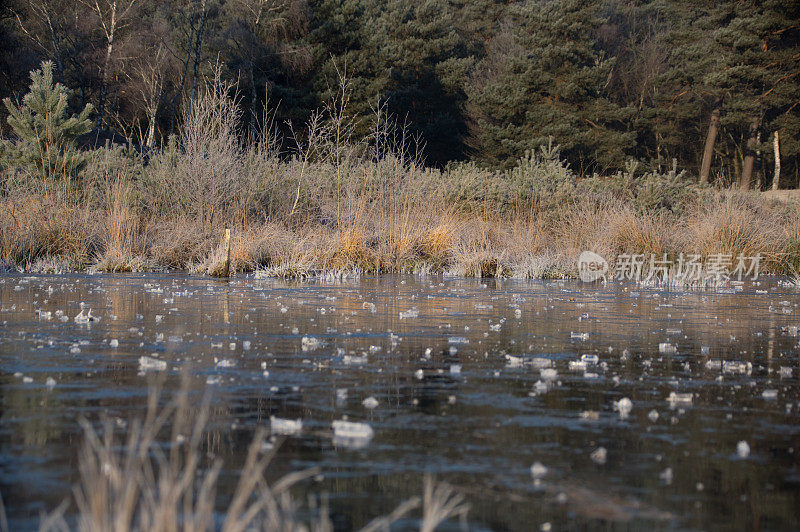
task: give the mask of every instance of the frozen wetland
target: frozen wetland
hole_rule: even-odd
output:
[[[572,282],[536,282],[387,276],[329,283],[296,284],[243,277],[227,282],[176,274],[131,275],[0,276],[0,490],[12,530],[36,529],[41,511],[50,511],[71,494],[83,432],[78,422],[82,416],[98,427],[104,414],[121,426],[144,414],[149,383],[160,380],[167,393],[180,388],[181,372],[189,372],[192,398],[213,394],[205,452],[225,460],[217,499],[224,504],[233,471],[242,465],[255,430],[266,429],[276,454],[266,473],[271,477],[318,466],[320,473],[296,485],[295,497],[325,494],[336,530],[358,529],[421,491],[426,472],[452,485],[471,506],[465,522],[470,530],[522,530],[622,526],[709,530],[727,523],[737,528],[800,529],[800,445],[799,290],[770,279],[715,291],[666,291],[627,284],[589,285]],[[398,529],[414,528],[414,521],[399,521]]]

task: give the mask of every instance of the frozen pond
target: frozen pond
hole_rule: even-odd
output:
[[[271,427],[270,417],[302,421],[302,429],[284,439],[268,471],[270,477],[318,465],[323,474],[300,484],[296,496],[326,493],[335,528],[348,531],[392,510],[402,500],[421,493],[426,471],[463,492],[471,506],[467,522],[471,530],[534,530],[549,522],[553,529],[608,526],[707,529],[734,522],[738,528],[800,529],[800,395],[798,359],[799,291],[768,280],[722,291],[672,292],[626,285],[587,285],[576,282],[532,282],[384,276],[334,284],[297,284],[241,278],[226,282],[180,275],[54,276],[0,276],[0,488],[12,530],[37,528],[40,511],[51,510],[71,493],[83,434],[77,420],[82,416],[97,424],[104,413],[120,421],[143,415],[149,382],[163,376],[167,391],[179,388],[182,368],[191,367],[193,394],[213,389],[212,418],[206,451],[222,458],[229,469],[241,464],[256,427]],[[334,439],[330,423],[344,418],[370,426],[373,437]],[[75,322],[82,304],[101,320]]]

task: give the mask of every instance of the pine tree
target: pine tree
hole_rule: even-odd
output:
[[[472,127],[470,143],[479,159],[497,166],[510,166],[527,151],[547,144],[550,138],[560,145],[565,158],[582,172],[620,167],[634,143],[634,134],[625,130],[625,122],[631,111],[612,102],[606,92],[614,61],[604,56],[591,37],[601,21],[597,15],[599,3],[574,0],[560,0],[544,3],[529,1],[511,7],[507,26],[492,39],[486,57],[478,67],[467,87],[468,103],[467,111]]]
[[[31,82],[28,92],[18,106],[8,98],[2,100],[9,113],[7,121],[18,139],[2,141],[2,160],[10,174],[16,170],[36,181],[49,192],[57,182],[68,183],[77,176],[86,164],[86,156],[76,149],[76,139],[91,130],[92,124],[88,117],[92,110],[90,103],[77,115],[68,116],[68,100],[71,92],[62,85],[53,81],[53,62],[42,62],[41,69],[30,72]]]

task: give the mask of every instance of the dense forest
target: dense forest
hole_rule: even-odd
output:
[[[55,80],[73,90],[70,105],[74,111],[93,105],[94,139],[124,139],[143,147],[162,147],[178,129],[201,84],[217,67],[235,87],[243,118],[242,137],[259,129],[266,109],[286,135],[286,153],[314,110],[324,106],[337,92],[342,75],[349,85],[347,114],[364,118],[379,111],[395,118],[418,143],[428,164],[439,166],[466,158],[486,167],[509,168],[529,151],[554,140],[572,169],[580,175],[609,174],[634,159],[647,168],[666,171],[675,164],[704,181],[771,187],[776,153],[781,153],[781,188],[796,188],[800,174],[800,3],[784,1],[614,0],[426,0],[421,2],[361,0],[0,0],[0,96],[18,100],[30,83],[29,74],[45,60],[53,61]],[[369,121],[355,122],[353,136],[369,135]],[[3,135],[11,134],[2,108]]]

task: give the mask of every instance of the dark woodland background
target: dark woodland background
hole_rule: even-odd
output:
[[[578,175],[609,174],[634,159],[657,171],[677,165],[699,175],[709,125],[719,123],[709,180],[731,184],[740,179],[748,153],[755,156],[753,183],[766,188],[772,179],[774,132],[780,132],[781,188],[796,188],[800,174],[800,2],[781,0],[693,1],[449,0],[0,0],[0,97],[21,98],[30,83],[29,73],[46,60],[53,61],[55,79],[73,90],[70,105],[75,112],[92,103],[95,142],[126,140],[144,148],[166,146],[170,133],[175,133],[204,80],[219,66],[225,79],[235,82],[244,120],[242,139],[260,127],[266,106],[280,129],[302,128],[311,113],[335,95],[342,74],[351,82],[348,114],[367,117],[382,105],[419,140],[427,163],[436,166],[467,159],[488,167],[507,168],[530,150],[553,140]],[[3,136],[12,135],[2,108]],[[355,136],[368,134],[367,120]]]

